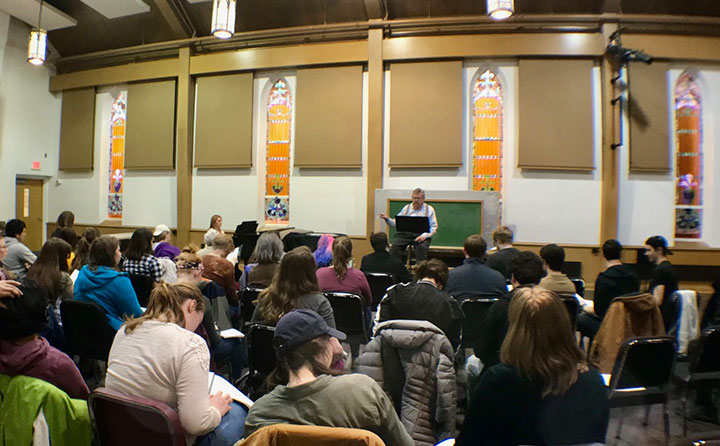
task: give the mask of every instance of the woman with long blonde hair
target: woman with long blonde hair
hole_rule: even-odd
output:
[[[501,362],[483,373],[456,444],[460,446],[467,445],[567,444],[604,443],[609,416],[606,388],[598,370],[588,368],[582,352],[577,346],[567,311],[562,301],[552,292],[537,286],[518,289],[509,306],[509,329],[501,348]]]
[[[159,282],[152,291],[145,314],[127,321],[118,331],[109,354],[106,387],[130,395],[140,396],[163,402],[178,412],[188,445],[230,445],[242,437],[246,409],[235,402],[231,404],[230,397],[221,393],[210,395],[208,390],[209,354],[207,345],[201,337],[193,332],[203,320],[205,305],[203,297],[196,285],[188,283],[167,284]]]

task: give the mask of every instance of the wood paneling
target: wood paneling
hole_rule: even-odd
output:
[[[195,81],[189,74],[191,52],[189,48],[182,48],[179,55],[177,95],[177,232],[177,240],[180,247],[190,242],[190,231],[192,223],[193,184],[192,153],[193,134]]]
[[[94,69],[52,76],[50,80],[50,91],[55,92],[70,89],[94,86],[113,85],[136,81],[170,78],[177,77],[177,58],[148,62],[134,63],[112,67]]]

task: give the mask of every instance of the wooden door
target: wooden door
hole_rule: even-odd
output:
[[[16,218],[25,222],[27,233],[25,244],[33,251],[39,251],[43,243],[44,226],[43,209],[44,198],[43,195],[43,180],[25,179],[17,178],[16,183]]]

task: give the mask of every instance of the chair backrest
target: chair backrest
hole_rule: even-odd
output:
[[[617,389],[635,388],[639,387],[650,388],[664,388],[669,382],[672,376],[675,359],[675,353],[676,343],[675,339],[669,336],[638,337],[627,339],[621,346],[614,365],[609,386],[611,392]]]
[[[370,287],[372,296],[372,309],[376,310],[380,302],[385,295],[388,288],[397,283],[395,276],[389,273],[365,272],[365,275]]]
[[[91,359],[107,361],[108,357],[116,332],[109,323],[104,309],[98,304],[90,302],[70,301],[61,301],[60,308],[63,330],[66,340],[66,346],[70,353]]]
[[[273,340],[275,329],[274,327],[260,324],[254,324],[249,327],[247,334],[247,340],[249,356],[249,365],[250,373],[266,376],[276,367],[277,361],[273,345]]]
[[[250,321],[256,306],[253,302],[256,301],[259,295],[263,290],[262,288],[257,288],[245,287],[242,291],[240,298],[241,311],[242,317],[244,321]]]
[[[577,320],[579,308],[579,303],[575,295],[571,294],[566,294],[560,293],[558,295],[563,302],[567,310],[569,315],[572,328],[574,333],[577,326]]]
[[[478,342],[482,326],[485,322],[486,314],[491,305],[497,301],[497,298],[475,298],[466,300],[461,303],[461,307],[465,315],[465,318],[462,323],[462,329],[461,348],[473,348]]]
[[[98,388],[91,393],[88,402],[92,423],[100,446],[122,446],[130,444],[137,446],[186,446],[184,434],[178,414],[164,403],[141,397],[125,395],[106,388]]]
[[[383,442],[375,433],[361,429],[303,425],[275,424],[261,428],[244,440],[237,442],[238,446],[265,446],[269,444],[277,446],[384,446]]]
[[[129,274],[129,277],[138,299],[139,305],[146,308],[148,305],[149,298],[155,283],[154,278],[149,276],[143,275],[133,274]]]
[[[585,287],[585,282],[583,279],[577,278],[573,278],[569,280],[571,280],[575,286],[576,292],[579,296],[584,297]]]
[[[369,341],[367,318],[364,300],[359,296],[355,294],[342,292],[324,292],[324,294],[332,306],[337,329],[345,333],[350,338],[362,339],[365,342]]]
[[[720,373],[720,327],[710,327],[701,334],[698,346],[697,353],[691,356],[689,370],[693,374],[699,374]]]

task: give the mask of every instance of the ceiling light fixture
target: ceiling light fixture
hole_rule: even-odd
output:
[[[492,19],[497,20],[503,20],[508,18],[513,15],[514,11],[514,0],[487,0],[487,13]]]
[[[212,33],[214,36],[222,39],[227,39],[233,36],[235,27],[235,15],[236,0],[213,0]]]
[[[40,6],[38,20],[38,24],[36,28],[32,28],[30,34],[28,44],[28,54],[27,61],[34,65],[40,65],[44,64],[46,56],[47,40],[47,32],[41,28],[42,8],[43,0],[40,0]]]

